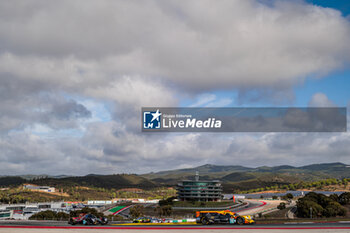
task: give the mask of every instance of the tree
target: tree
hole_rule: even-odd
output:
[[[144,206],[142,205],[136,205],[130,208],[130,215],[133,217],[131,218],[136,218],[140,217],[144,215]]]
[[[345,216],[347,211],[346,210],[345,208],[341,206],[338,202],[331,202],[324,210],[324,211],[323,215],[327,217],[344,216]]]
[[[167,206],[163,206],[162,209],[163,215],[166,216],[170,216],[172,213],[172,206],[168,205]]]
[[[97,217],[104,217],[104,214],[101,212],[99,212],[94,208],[85,207],[80,210],[70,211],[70,217],[75,217],[80,216],[78,215],[82,213],[87,214],[89,213],[95,215]]]
[[[338,201],[342,201],[343,203],[347,203],[350,199],[350,193],[348,194],[344,193],[338,197],[336,194],[333,194],[328,197],[322,194],[318,194],[313,192],[311,192],[304,196],[306,197],[300,198],[297,202],[297,213],[298,217],[310,217],[311,213],[313,217],[326,217],[345,216],[347,211],[344,207],[342,207]],[[329,180],[330,183],[335,181]]]
[[[282,210],[286,208],[286,204],[283,202],[282,202],[276,207],[280,210]]]
[[[288,193],[284,196],[288,199],[293,199],[294,198],[293,194],[289,193]]]
[[[342,193],[339,197],[339,202],[341,205],[345,205],[350,204],[350,194],[349,192],[346,192]]]
[[[295,190],[296,189],[294,185],[295,184],[290,184],[289,186],[289,190]]]
[[[313,201],[305,199],[299,199],[297,202],[297,216],[299,217],[306,218],[310,218],[311,216],[311,210],[312,212],[312,216],[315,217],[321,217],[323,213],[324,210],[322,206]]]
[[[175,199],[177,198],[175,197],[171,197],[169,198],[168,198],[164,200],[164,199],[159,201],[159,205],[162,206],[169,205],[173,205],[174,198]]]
[[[336,202],[339,202],[339,196],[336,194],[331,194],[329,197],[330,199]]]
[[[274,195],[275,196],[272,196],[273,201],[274,200],[277,200],[278,198],[278,197]]]
[[[32,215],[29,219],[43,220],[47,219],[45,220],[68,220],[69,216],[68,214],[61,212],[57,213],[53,211],[47,210],[46,211],[42,211]]]
[[[155,209],[155,210],[158,214],[159,217],[166,216],[170,216],[172,213],[172,206],[168,205],[166,206],[157,206]]]

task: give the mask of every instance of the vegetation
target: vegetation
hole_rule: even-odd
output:
[[[174,199],[175,201],[176,197],[170,197],[166,199],[164,199],[159,201],[159,206],[165,206],[170,205],[170,206],[174,205]]]
[[[350,178],[345,178],[340,180],[332,178],[333,179],[328,179],[310,182],[306,182],[302,181],[301,182],[282,185],[276,185],[254,189],[239,192],[244,194],[247,193],[261,192],[268,191],[293,191],[302,189],[313,190],[323,190],[326,188],[330,189],[335,189],[337,188],[333,186],[337,186],[339,188],[346,188],[350,179]]]
[[[318,189],[326,187],[326,185],[320,184],[312,184],[312,182],[317,182],[321,180],[334,179],[342,180],[343,178],[350,177],[350,168],[346,164],[338,163],[330,163],[326,164],[316,164],[299,167],[288,166],[264,167],[251,168],[239,166],[218,166],[209,164],[189,169],[181,169],[141,175],[144,177],[163,184],[164,185],[175,185],[179,180],[186,179],[193,179],[195,172],[199,171],[202,179],[218,179],[222,181],[223,189],[226,193],[237,192],[245,193],[250,192],[272,191],[281,189],[286,190],[296,190],[300,188],[295,185],[301,186],[304,188],[308,188],[302,185],[302,182],[310,183],[311,188]],[[342,181],[343,188],[346,188],[348,180]]]
[[[231,201],[225,201],[219,202],[211,201],[207,202],[189,201],[175,201],[177,202],[173,202],[173,206],[176,207],[225,207],[235,204]]]
[[[20,185],[26,182],[26,180],[18,176],[3,176],[5,177],[0,177],[0,187],[12,187]]]
[[[285,200],[290,200],[294,198],[293,194],[289,193],[288,193],[281,198]]]
[[[103,200],[107,200],[112,199],[116,197],[116,193],[114,189],[109,189],[93,187],[81,187],[78,186],[74,187],[67,187],[63,189],[62,188],[62,192],[66,193],[69,195],[68,197],[62,196],[63,201],[64,200],[77,201],[85,201],[91,199]]]
[[[92,208],[84,207],[83,209],[74,211],[71,211],[70,214],[65,213],[61,212],[55,212],[50,210],[42,211],[32,215],[29,219],[32,220],[67,220],[71,217],[78,217],[81,213],[88,214],[92,214],[98,217],[105,217],[103,213],[97,211],[96,209]]]
[[[158,215],[160,217],[166,216],[170,216],[172,213],[172,206],[170,205],[167,205],[163,206],[158,206],[154,209],[155,213],[156,211]]]
[[[48,193],[40,192],[35,192],[27,190],[23,190],[22,188],[14,188],[6,190],[1,190],[0,193],[0,203],[12,204],[30,202],[39,202],[54,201],[58,201],[62,199],[61,196],[57,195],[53,195]]]
[[[336,196],[338,195],[334,194],[333,195],[332,197],[342,205],[346,205],[350,204],[350,193],[348,192],[344,192],[346,193],[342,193],[337,199]]]
[[[162,187],[158,187],[160,188],[156,188],[149,190],[143,190],[142,192],[138,193],[133,192],[125,190],[120,190],[116,191],[116,196],[119,198],[135,198],[154,199],[164,199],[171,198],[175,196],[176,196],[176,190],[172,188]]]
[[[69,215],[69,217],[78,217],[81,213],[88,214],[92,214],[96,216],[97,217],[105,217],[103,213],[101,212],[99,212],[94,208],[85,207],[80,210],[71,211]]]
[[[73,186],[71,187],[68,186],[60,189],[56,189],[56,193],[51,193],[34,191],[28,190],[21,186],[9,188],[5,190],[0,190],[0,203],[12,204],[30,202],[37,202],[60,201],[76,201],[99,200],[108,200],[116,198],[133,198],[156,199],[162,199],[171,197],[177,192],[173,189],[165,188],[158,188],[151,190],[145,190],[141,193],[136,193],[125,191],[117,191],[114,189],[110,189],[94,187]]]
[[[48,210],[44,211],[42,211],[32,215],[32,216],[28,218],[31,220],[66,220],[70,219],[69,218],[69,214],[61,212],[56,212]]]
[[[323,217],[328,217],[345,216],[347,212],[347,209],[343,207],[340,203],[334,200],[336,194],[333,195],[333,197],[328,197],[322,194],[318,194],[313,192],[307,194],[302,198],[297,201],[297,216],[303,218],[307,218],[314,217],[312,218]],[[343,195],[343,197],[347,196],[350,194],[348,193]]]
[[[136,205],[130,208],[130,214],[132,218],[136,218],[144,216],[144,206],[142,205]]]
[[[156,183],[135,174],[117,174],[113,175],[92,175],[72,177],[56,178],[44,177],[46,176],[39,177],[35,177],[31,179],[25,179],[21,177],[15,177],[8,176],[4,177],[0,177],[0,187],[4,187],[15,186],[21,185],[25,183],[29,183],[38,185],[51,186],[55,187],[59,189],[70,187],[81,186],[93,187],[111,189],[133,188],[131,187],[146,189],[146,190],[151,189],[158,187]]]
[[[67,177],[48,177],[44,175],[38,176],[14,176],[0,177],[0,187],[6,187],[10,190],[0,190],[0,202],[5,203],[22,203],[28,201],[32,202],[37,201],[53,201],[57,200],[72,201],[79,201],[120,198],[166,199],[176,195],[176,190],[172,188],[180,179],[193,178],[195,171],[199,171],[201,175],[201,179],[221,179],[224,192],[231,193],[248,193],[272,191],[290,191],[303,189],[310,190],[326,190],[330,191],[341,190],[349,190],[350,175],[350,167],[341,163],[331,163],[329,164],[317,164],[300,167],[284,166],[251,168],[239,166],[217,166],[208,164],[196,168],[175,170],[141,175],[129,174],[99,175],[92,174],[87,176]],[[17,189],[25,183],[55,187],[58,192],[54,194],[47,194]],[[126,188],[133,188],[142,189],[142,192],[134,192],[126,190]]]
[[[286,204],[283,202],[282,202],[276,207],[280,210],[282,210],[286,208]]]
[[[79,186],[94,187],[108,189],[114,189],[116,190],[126,188],[130,188],[135,187],[133,188],[151,189],[159,186],[157,184],[142,177],[134,174],[116,174],[114,175],[91,175],[75,177],[55,178],[44,178],[31,180],[30,183],[40,185],[44,185],[53,186],[59,188],[72,187]]]

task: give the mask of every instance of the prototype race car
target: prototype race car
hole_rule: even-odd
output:
[[[99,224],[104,225],[108,223],[108,219],[104,217],[99,218],[92,214],[81,214],[77,217],[71,217],[68,222],[69,224],[73,225],[77,224],[90,225],[97,225]]]
[[[242,215],[244,216],[238,215],[238,214],[228,210],[223,210],[225,211],[197,211],[196,214],[196,222],[204,225],[213,224],[236,224],[240,225],[245,224],[255,224],[255,220],[249,215]]]

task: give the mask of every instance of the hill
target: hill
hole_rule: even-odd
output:
[[[232,192],[232,190],[246,190],[277,185],[285,185],[304,181],[309,182],[332,178],[341,179],[350,177],[350,166],[342,163],[324,163],[322,164],[314,164],[305,166],[297,167],[286,165],[270,167],[264,166],[253,168],[238,166],[220,166],[208,164],[194,168],[171,170],[145,174],[141,176],[163,184],[173,185],[182,179],[193,179],[195,172],[199,171],[201,179],[218,179],[222,181],[225,192]]]
[[[246,172],[252,169],[253,168],[249,168],[237,165],[231,166],[221,166],[215,165],[208,164],[193,168],[191,168],[172,170],[162,171],[154,173],[150,173],[141,175],[142,176],[149,179],[154,180],[161,180],[165,181],[168,180],[168,181],[176,179],[176,180],[193,178],[194,175],[196,171],[198,171],[203,179],[218,179],[233,172]]]
[[[58,188],[63,187],[86,186],[101,188],[114,189],[130,188],[135,187],[145,189],[151,189],[159,186],[156,183],[145,178],[134,174],[117,174],[115,175],[92,175],[71,177],[57,178],[49,178],[51,177],[43,178],[37,178],[30,180],[25,179],[20,177],[0,177],[0,187],[13,186],[17,186],[29,182],[36,185],[53,186]]]
[[[193,179],[196,171],[199,171],[201,180],[212,179],[218,179],[222,181],[225,193],[239,190],[243,191],[265,187],[278,186],[282,186],[300,182],[311,182],[333,178],[337,179],[350,178],[350,166],[342,163],[324,163],[322,164],[314,164],[297,167],[287,165],[268,167],[270,166],[263,166],[254,168],[235,165],[227,165],[229,166],[207,164],[198,167],[163,171],[139,175],[133,174],[123,174],[105,175],[91,174],[84,176],[74,176],[68,177],[64,175],[57,177],[53,177],[42,175],[4,176],[0,177],[0,187],[17,186],[26,183],[31,183],[41,185],[53,186],[57,188],[77,187],[80,186],[110,189],[137,188],[148,190],[163,186],[175,186],[180,180],[187,179]]]

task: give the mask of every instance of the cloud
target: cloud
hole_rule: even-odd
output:
[[[214,101],[215,99],[216,101],[216,95],[212,94],[204,94],[199,96],[197,102],[196,102],[189,107],[197,107],[202,106],[209,103],[210,102]]]
[[[0,22],[0,40],[3,52],[8,52],[12,57],[20,56],[21,67],[40,78],[47,72],[56,72],[58,76],[72,70],[76,76],[71,78],[79,83],[79,76],[93,71],[108,70],[116,76],[141,74],[150,77],[160,77],[189,89],[200,90],[208,90],[216,88],[269,88],[288,87],[311,75],[321,76],[342,66],[349,61],[349,50],[350,28],[348,20],[342,17],[340,12],[329,8],[324,8],[300,2],[275,1],[270,6],[254,0],[219,1],[214,3],[210,1],[188,1],[184,2],[172,1],[115,1],[100,1],[33,1],[27,4],[19,1],[15,4],[1,3]],[[94,83],[94,77],[84,77],[84,84]],[[100,75],[96,71],[95,79],[100,79]],[[39,67],[41,72],[32,72]]]
[[[20,98],[14,93],[6,95],[6,98],[0,101],[0,134],[2,133],[6,134],[12,130],[22,130],[28,127],[36,127],[36,124],[42,124],[50,128],[58,130],[63,129],[70,129],[79,127],[80,121],[84,119],[89,119],[91,116],[91,112],[83,105],[78,103],[74,100],[65,99],[62,95],[57,95],[46,93],[34,94]]]
[[[308,105],[311,107],[336,107],[336,105],[330,100],[329,99],[324,93],[315,93],[311,98]]]
[[[214,94],[202,94],[198,96],[197,97],[197,101],[189,106],[190,107],[223,107],[227,106],[233,102],[234,101],[230,98],[225,97],[221,98]]]
[[[94,123],[84,138],[58,139],[54,141],[45,141],[34,135],[17,133],[5,138],[0,138],[0,143],[2,150],[0,166],[4,166],[1,174],[36,173],[83,175],[92,172],[107,174],[125,172],[133,172],[142,173],[173,168],[180,168],[208,163],[225,165],[236,164],[252,167],[256,166],[289,164],[298,166],[318,162],[332,162],[341,161],[345,163],[350,163],[349,157],[350,151],[348,145],[350,139],[347,133],[335,134],[289,134],[281,133],[228,135],[224,134],[200,134],[196,133],[179,135],[150,135],[146,137],[130,133],[113,122],[107,123]]]
[[[210,92],[224,89],[239,90],[238,102],[250,101],[255,102],[265,97],[273,99],[278,103],[293,101],[294,95],[290,88],[308,77],[319,78],[349,63],[349,52],[350,28],[348,19],[343,18],[339,11],[307,4],[303,2],[274,1],[270,4],[252,0],[216,1],[134,1],[76,0],[48,1],[44,0],[22,1],[15,0],[10,2],[0,1],[0,165],[4,174],[32,173],[71,174],[134,172],[143,172],[208,163],[254,165],[297,163],[299,158],[304,158],[301,163],[343,160],[348,163],[347,134],[333,134],[330,145],[328,137],[318,134],[300,136],[305,143],[301,143],[298,135],[274,134],[141,134],[140,129],[140,109],[147,106],[176,107],[185,96],[198,96],[197,106],[226,106],[237,100],[221,97]],[[321,92],[313,96],[309,106],[326,106],[332,104]],[[63,137],[59,136],[62,131],[69,132]],[[100,116],[98,111],[109,111]]]

